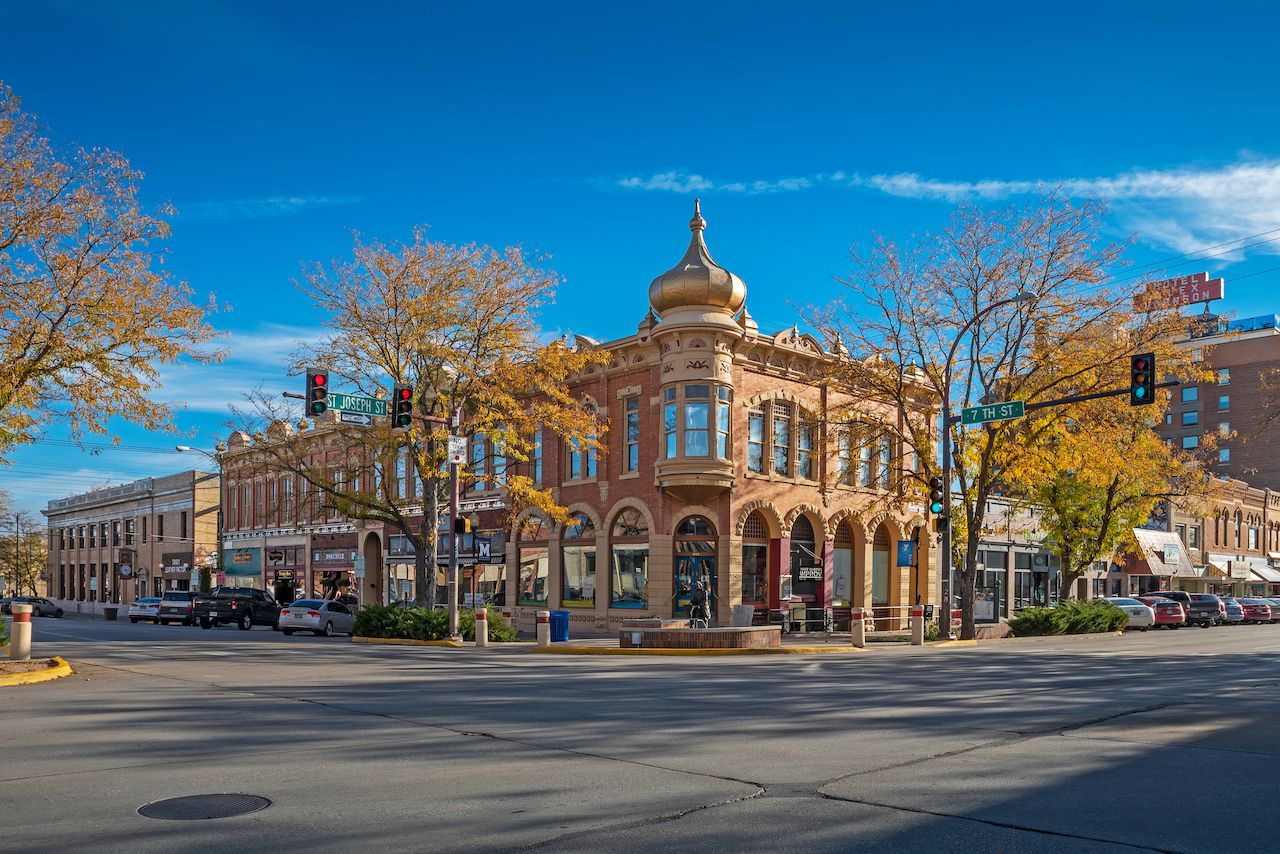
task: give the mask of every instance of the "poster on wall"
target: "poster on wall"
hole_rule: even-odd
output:
[[[911,540],[897,540],[897,567],[913,567],[915,564],[915,542]]]

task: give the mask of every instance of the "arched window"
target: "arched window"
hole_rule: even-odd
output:
[[[523,520],[518,531],[518,540],[519,584],[517,604],[522,605],[546,606],[549,569],[548,546],[548,527],[544,520],[536,516],[531,516]]]
[[[812,598],[817,595],[819,585],[823,578],[824,570],[821,556],[817,551],[817,545],[813,526],[807,516],[800,515],[792,524],[791,535],[791,560],[792,592],[794,596]]]
[[[851,605],[852,573],[854,546],[853,532],[850,522],[844,520],[836,528],[834,540],[832,579],[833,586],[832,603],[834,607],[847,607]]]
[[[710,520],[702,516],[689,516],[682,520],[675,529],[673,579],[673,616],[688,615],[695,586],[701,582],[707,592],[712,615],[716,613],[717,544],[715,527]]]
[[[1242,511],[1237,510],[1234,517],[1234,534],[1235,546],[1238,551],[1241,547]]]
[[[873,542],[872,586],[872,606],[888,606],[890,598],[890,560],[891,538],[889,528],[882,522],[875,531]]]
[[[753,511],[748,515],[743,528],[741,596],[742,604],[767,605],[768,597],[767,579],[768,575],[768,547],[769,543],[765,519],[759,511]]]
[[[649,552],[649,529],[643,514],[637,508],[625,508],[616,515],[611,531],[612,572],[611,577],[610,608],[642,609],[648,607],[647,590],[647,567]]]
[[[595,541],[596,531],[592,522],[586,515],[580,513],[572,515],[562,534],[562,592],[561,603],[563,607],[575,607],[592,608],[595,603],[596,571],[596,552]]]

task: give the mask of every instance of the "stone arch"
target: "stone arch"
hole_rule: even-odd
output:
[[[718,512],[711,508],[701,505],[684,505],[672,514],[672,524],[669,531],[664,533],[673,534],[679,523],[690,516],[702,516],[710,520],[715,527],[717,537],[724,536],[727,532]]]
[[[604,517],[604,521],[612,537],[612,526],[618,514],[624,509],[630,508],[638,510],[647,522],[651,537],[655,531],[653,516],[646,504],[637,498],[626,497],[619,500],[612,505]],[[602,529],[598,525],[597,530]]]
[[[835,510],[826,521],[826,535],[828,539],[834,539],[837,530],[842,523],[848,521],[855,534],[865,534],[865,528],[864,523],[856,509],[846,507]]]
[[[565,507],[567,514],[571,515],[580,513],[586,516],[591,521],[594,528],[599,532],[602,528],[602,524],[601,519],[597,510],[589,504],[582,502],[576,502]],[[565,526],[558,523],[553,526],[553,537],[558,541],[561,537]]]
[[[862,521],[864,522],[863,533],[868,540],[874,538],[876,531],[881,524],[885,524],[889,531],[891,540],[896,539],[901,539],[903,529],[900,523],[887,511],[882,511]]]
[[[535,508],[525,508],[516,515],[512,521],[509,533],[509,543],[519,543],[519,536],[522,524],[527,518],[536,517],[543,519],[545,529],[548,533],[548,539],[554,534],[558,536],[558,529],[547,516]]]
[[[826,521],[820,509],[811,504],[801,503],[792,508],[783,519],[783,535],[789,537],[794,523],[801,514],[811,516],[811,520],[816,536],[820,531],[825,537],[826,531]]]
[[[758,511],[765,520],[769,538],[774,539],[782,537],[783,521],[774,504],[766,499],[756,499],[743,505],[739,513],[735,526],[736,536],[742,537],[747,518],[753,512]]]

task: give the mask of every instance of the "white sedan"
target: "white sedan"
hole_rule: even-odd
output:
[[[1124,597],[1112,597],[1104,600],[1120,608],[1128,617],[1128,628],[1135,628],[1145,632],[1155,624],[1155,614],[1153,609],[1136,599]]]
[[[130,604],[128,610],[128,617],[131,623],[137,623],[142,620],[159,623],[159,608],[162,600],[158,597],[139,598]]]
[[[278,623],[283,634],[291,635],[296,631],[309,631],[317,635],[332,636],[338,634],[351,634],[354,628],[355,616],[348,607],[339,602],[319,599],[301,599],[293,602],[281,610]]]

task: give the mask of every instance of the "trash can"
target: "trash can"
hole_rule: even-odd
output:
[[[567,642],[569,639],[569,622],[570,612],[565,610],[554,610],[550,612],[550,633],[552,642]]]
[[[118,620],[117,619],[118,608],[114,607],[104,607],[103,612],[105,620],[112,621]]]

